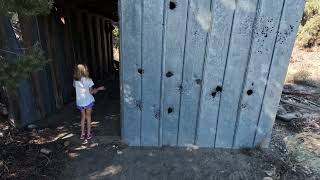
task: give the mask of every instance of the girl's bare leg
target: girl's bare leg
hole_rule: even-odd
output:
[[[87,123],[87,133],[88,135],[91,134],[91,118],[92,108],[88,108],[87,110],[86,108],[86,114],[85,112]]]
[[[86,115],[85,110],[81,110],[81,135],[85,134],[85,123]]]

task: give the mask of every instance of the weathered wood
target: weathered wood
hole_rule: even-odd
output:
[[[73,41],[74,36],[72,32],[73,32],[73,21],[71,15],[71,13],[69,9],[67,9],[65,14],[66,14],[65,16],[66,24],[70,41],[70,45],[71,51],[72,56],[70,60],[71,60],[71,63],[74,67],[75,65],[76,63],[77,65],[77,56],[75,50],[76,52],[75,48],[74,39]]]
[[[29,16],[25,16],[19,15],[19,19],[21,30],[23,41],[23,46],[26,48],[31,48],[38,40],[38,34],[37,30],[36,17]],[[46,113],[43,97],[44,95],[41,93],[44,92],[40,89],[44,88],[44,87],[40,81],[39,77],[40,73],[38,72],[32,72],[31,75],[31,80],[32,84],[33,94],[32,98],[35,98],[36,104],[35,108],[37,113],[36,115],[36,119],[39,119],[45,117]]]
[[[142,87],[141,91],[142,95],[142,99],[141,128],[141,145],[148,146],[159,146],[159,131],[160,111],[161,77],[161,70],[162,54],[162,47],[163,35],[163,2],[156,0],[143,0],[142,5],[143,9],[142,34],[142,69],[138,69],[136,70],[142,78]]]
[[[57,74],[56,68],[56,64],[55,60],[56,56],[54,52],[54,47],[53,29],[52,30],[53,22],[52,17],[49,16],[47,19],[48,22],[45,27],[46,27],[46,29],[48,37],[47,45],[48,49],[48,56],[50,59],[51,60],[49,64],[50,64],[51,77],[52,79],[53,91],[55,98],[56,103],[55,104],[56,108],[59,109],[62,107],[63,103],[62,95],[61,92],[59,84],[58,85],[59,74]]]
[[[110,53],[110,58],[111,64],[110,69],[111,67],[111,73],[113,74],[115,70],[114,64],[113,49],[113,34],[112,32],[114,28],[112,24],[109,24],[111,29],[110,29],[109,33],[110,41],[110,45],[108,49],[109,49]]]
[[[96,16],[94,17],[95,21],[93,22],[95,22],[96,44],[98,46],[96,46],[98,54],[98,56],[97,63],[99,64],[98,69],[97,73],[96,71],[95,73],[99,74],[99,78],[102,79],[103,79],[103,67],[102,46],[101,36],[100,21],[98,16]]]
[[[45,103],[46,110],[48,113],[47,115],[55,111],[55,100],[53,91],[51,73],[49,64],[46,64],[44,68],[45,73],[39,77],[42,82],[44,83],[46,88],[43,89],[43,91]],[[42,49],[46,52],[46,57],[49,58],[48,55],[48,49],[47,45],[48,37],[46,28],[47,24],[46,18],[41,16],[39,16],[37,17],[37,21],[39,32],[38,31],[41,44]]]
[[[267,80],[267,84],[262,104],[259,120],[255,138],[254,145],[257,146],[268,147],[271,138],[271,134],[273,125],[281,95],[281,90],[282,90],[287,68],[288,66],[295,39],[301,18],[303,13],[304,6],[305,0],[285,0],[284,8],[282,13],[279,30],[277,36],[270,69]]]
[[[112,46],[113,48],[112,43],[112,32],[111,27],[112,25],[108,23],[107,26],[107,38],[108,54],[108,72],[111,73],[113,72],[113,61]]]
[[[90,53],[91,51],[90,56],[91,58],[90,59],[91,63],[90,63],[92,67],[91,71],[94,72],[98,71],[97,70],[96,57],[95,49],[95,45],[93,30],[92,16],[90,16],[90,15],[86,13],[87,23],[89,33],[90,49]],[[95,78],[95,73],[91,74],[91,76],[94,80]]]
[[[179,130],[178,145],[183,146],[189,145],[195,143],[196,123],[198,115],[202,77],[203,64],[206,51],[207,39],[208,31],[210,30],[211,20],[211,0],[190,0],[189,2],[188,17],[185,48],[184,61],[183,74],[183,78],[181,100],[179,123]]]
[[[5,89],[8,93],[9,97],[9,115],[10,121],[13,121],[17,126],[22,127],[37,120],[36,113],[34,98],[32,96],[32,89],[30,80],[22,80],[19,84],[18,90],[12,89]],[[16,37],[10,22],[9,18],[0,15],[1,28],[0,26],[0,48],[9,51],[13,52],[17,54],[22,54],[22,50]],[[10,61],[11,61],[17,56],[10,53],[6,53],[0,50],[0,54],[5,57]]]
[[[87,54],[88,48],[87,50],[87,45],[88,41],[87,43],[85,36],[86,38],[86,33],[84,28],[84,24],[83,19],[84,21],[83,14],[84,13],[78,12],[77,13],[77,19],[78,27],[78,31],[80,35],[80,41],[78,42],[81,42],[81,49],[82,57],[82,61],[84,64],[88,64],[88,63],[89,58]]]
[[[138,69],[141,68],[141,34],[142,30],[141,28],[142,10],[141,4],[134,0],[128,0],[124,1],[121,1],[121,13],[120,28],[126,30],[121,32],[121,60],[121,66],[122,76],[121,91],[122,117],[122,137],[125,143],[127,143],[130,145],[140,145],[141,129],[141,111],[142,107],[141,96],[141,77],[139,73],[138,74]]]
[[[238,108],[239,101],[241,96],[243,82],[247,63],[251,45],[252,34],[253,30],[253,25],[256,13],[257,0],[238,0],[236,4],[236,8],[229,50],[223,85],[223,90],[221,96],[219,112],[218,123],[215,146],[217,147],[230,148],[233,146],[234,132],[236,127],[236,123]]]
[[[108,72],[108,63],[107,65],[108,57],[107,53],[108,51],[106,35],[106,30],[105,32],[106,25],[106,21],[103,20],[103,18],[101,18],[101,24],[100,22],[101,26],[102,46],[102,54],[103,62],[102,60],[103,66],[103,75],[104,79],[105,77]]]
[[[283,5],[283,0],[261,0],[257,14],[256,22],[254,28],[254,33],[249,61],[243,89],[242,92],[242,97],[239,108],[238,121],[237,129],[235,135],[234,148],[246,147],[252,147],[261,106],[259,106],[262,102],[268,74],[275,42],[280,20],[279,14],[281,14]]]
[[[162,127],[162,141],[163,145],[177,145],[178,136],[180,100],[180,94],[182,91],[182,68],[184,61],[184,56],[185,36],[187,19],[188,1],[183,0],[179,0],[175,3],[178,4],[175,9],[168,9],[166,12],[165,32],[164,49],[164,70],[163,79],[162,85],[164,86],[162,94],[163,107],[162,112],[163,112]],[[167,0],[165,8],[169,8],[171,3]]]
[[[59,83],[59,87],[61,91],[63,99],[64,104],[65,103],[69,102],[70,98],[71,98],[69,89],[72,87],[72,76],[69,75],[67,71],[66,58],[65,60],[64,35],[62,25],[60,20],[55,17],[53,17],[52,26],[53,31],[52,35],[54,40],[53,41],[55,57],[55,65],[56,73],[60,75],[56,77],[58,77]]]
[[[217,121],[220,101],[221,95],[224,74],[225,66],[229,47],[230,37],[234,14],[235,8],[235,1],[230,1],[229,7],[225,5],[222,1],[213,1],[211,11],[212,9],[212,17],[211,29],[208,38],[207,47],[204,65],[203,69],[202,86],[200,101],[199,115],[198,120],[198,125],[196,130],[197,134],[196,140],[196,144],[203,147],[213,147],[215,142],[215,138],[217,125]],[[221,89],[217,88],[220,87]]]

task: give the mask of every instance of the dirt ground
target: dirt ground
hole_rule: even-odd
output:
[[[142,180],[157,179],[161,180],[170,179],[179,180],[192,179],[224,179],[230,180],[251,179],[262,179],[267,176],[273,179],[292,180],[308,179],[313,180],[320,179],[320,105],[319,93],[320,85],[318,87],[320,66],[320,51],[312,52],[307,52],[296,49],[290,64],[289,71],[272,137],[272,141],[269,149],[246,149],[236,150],[214,149],[200,149],[196,147],[176,148],[165,147],[161,148],[142,148],[128,147],[120,142],[119,101],[118,86],[112,87],[106,93],[98,95],[95,108],[93,124],[94,139],[87,141],[79,141],[79,114],[72,103],[68,105],[59,113],[45,121],[36,123],[37,127],[18,131],[12,128],[5,122],[0,122],[0,179],[119,179],[123,180],[132,179]],[[302,70],[312,72],[305,78],[299,79],[297,73]],[[118,81],[111,81],[106,84],[114,84]]]

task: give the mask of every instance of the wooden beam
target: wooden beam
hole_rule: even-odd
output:
[[[91,75],[94,80],[95,78],[95,73],[97,69],[96,58],[94,39],[93,29],[92,16],[87,13],[86,14],[87,24],[89,33],[90,49],[91,55],[90,62],[92,63],[90,63],[92,67],[91,72],[94,72]]]
[[[95,25],[96,41],[96,45],[98,46],[96,46],[98,54],[98,64],[99,64],[98,68],[99,78],[102,79],[103,79],[103,73],[102,52],[101,35],[100,21],[99,17],[96,16],[94,17],[95,21]]]
[[[76,63],[76,54],[74,45],[73,32],[72,34],[73,30],[72,25],[71,14],[70,9],[67,9],[66,12],[65,17],[67,29],[67,33],[70,40],[70,46],[71,54],[72,54],[70,58],[71,64],[74,67]]]
[[[59,84],[57,80],[59,76],[59,73],[57,73],[55,58],[54,51],[54,39],[52,35],[52,18],[50,15],[47,19],[47,23],[48,22],[45,27],[47,32],[48,38],[47,44],[48,50],[48,56],[51,61],[50,62],[50,70],[52,79],[53,91],[55,98],[56,104],[56,108],[60,110],[63,104],[63,100]]]
[[[106,35],[106,30],[105,32],[106,26],[106,21],[105,21],[102,19],[101,18],[102,24],[101,22],[102,26],[101,32],[102,34],[102,43],[103,47],[102,45],[103,55],[103,71],[104,75],[108,73],[108,49]]]
[[[88,64],[87,46],[86,38],[85,37],[86,35],[84,27],[83,18],[83,13],[81,12],[76,12],[77,19],[78,25],[78,31],[80,35],[80,41],[79,41],[81,45],[80,47],[81,47],[80,51],[82,52],[82,62],[86,64]]]
[[[21,29],[23,41],[23,46],[26,48],[31,48],[36,42],[38,40],[37,35],[36,23],[35,18],[37,17],[27,16],[21,16],[20,14],[19,19]],[[35,98],[36,102],[37,115],[37,119],[45,117],[46,113],[43,99],[43,95],[41,89],[42,89],[40,83],[41,83],[39,77],[40,73],[38,72],[32,72],[31,75],[31,79],[33,86],[32,85],[33,93],[33,97]]]

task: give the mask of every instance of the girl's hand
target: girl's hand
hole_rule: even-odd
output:
[[[103,86],[97,88],[98,91],[105,90],[105,87]]]

